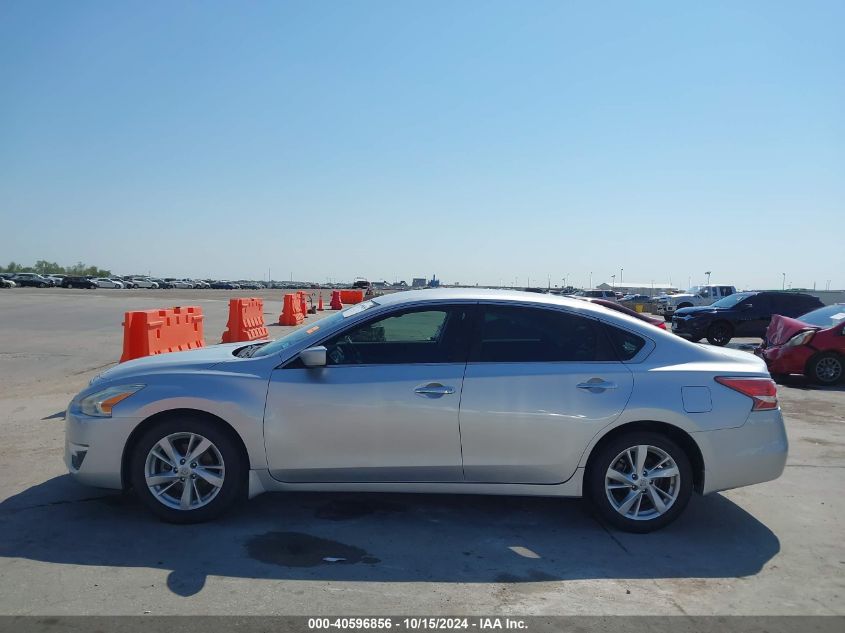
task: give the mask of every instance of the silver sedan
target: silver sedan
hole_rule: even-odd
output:
[[[387,491],[587,497],[608,523],[628,531],[647,532],[667,525],[682,512],[694,491],[705,494],[774,479],[782,473],[787,455],[787,439],[774,385],[762,361],[748,353],[694,344],[631,317],[574,299],[529,293],[459,289],[403,292],[360,303],[272,342],[228,344],[128,361],[104,372],[71,401],[66,416],[66,462],[71,474],[86,485],[134,489],[144,504],[164,520],[185,523],[208,520],[228,509],[240,498],[280,490]]]

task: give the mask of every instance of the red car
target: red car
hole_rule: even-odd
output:
[[[638,319],[652,324],[661,329],[666,330],[666,326],[665,319],[661,316],[656,316],[649,314],[637,312],[610,300],[587,297],[575,297],[583,300],[600,305],[609,309],[617,311],[634,317]]]
[[[794,319],[778,315],[772,317],[761,346],[754,353],[764,359],[773,378],[779,380],[789,374],[804,374],[808,379],[823,385],[835,385],[843,379],[845,363],[845,304],[840,303],[819,308]]]

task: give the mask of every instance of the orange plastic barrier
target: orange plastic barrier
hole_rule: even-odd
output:
[[[318,305],[317,307],[317,311],[324,311],[324,307],[322,295],[321,291],[318,291],[319,295]]]
[[[330,308],[333,310],[339,310],[343,309],[343,305],[341,299],[341,294],[339,290],[332,291],[332,295],[330,303]]]
[[[123,351],[120,362],[152,355],[178,351],[184,351],[204,347],[203,318],[201,307],[175,307],[168,309],[126,312],[124,319],[124,340]]]
[[[307,298],[307,294],[303,291],[297,291],[296,295],[297,294],[300,304],[301,311],[304,316],[308,314]]]
[[[364,299],[364,290],[357,289],[359,290],[340,290],[340,299],[343,304],[356,304],[362,302]]]
[[[226,330],[222,336],[222,342],[226,343],[257,340],[268,337],[268,331],[264,324],[263,307],[263,298],[241,298],[229,300],[229,317]]]
[[[279,319],[279,325],[291,326],[303,324],[305,316],[301,309],[301,303],[300,299],[296,294],[284,294],[283,309]]]

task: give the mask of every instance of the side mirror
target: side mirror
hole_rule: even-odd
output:
[[[306,367],[322,367],[326,365],[327,361],[327,348],[324,346],[318,346],[314,347],[308,348],[300,352],[299,357]]]

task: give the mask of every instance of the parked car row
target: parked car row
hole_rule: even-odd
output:
[[[61,275],[42,275],[35,273],[0,273],[0,287],[4,288],[21,287],[37,287],[41,288],[54,287],[92,289],[98,288],[121,289],[143,288],[150,289],[247,289],[262,290],[270,285],[252,281],[241,281],[237,282],[225,281],[184,279],[174,278],[158,278],[143,276],[118,276],[104,277]]]

